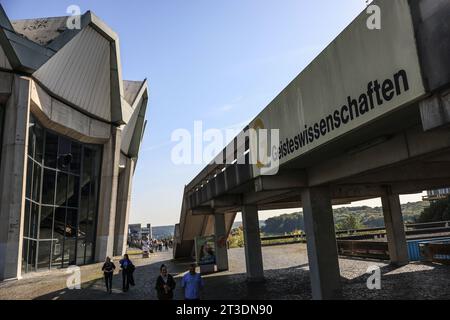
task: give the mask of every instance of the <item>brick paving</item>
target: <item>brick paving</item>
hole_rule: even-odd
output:
[[[181,275],[188,269],[189,261],[179,262],[171,261],[171,252],[159,252],[144,260],[139,256],[130,256],[137,267],[135,273],[136,285],[125,293],[121,292],[121,275],[116,272],[113,279],[113,294],[106,294],[101,270],[101,263],[81,267],[82,288],[78,290],[69,290],[66,286],[66,270],[62,269],[26,275],[22,280],[0,283],[0,299],[45,299],[49,300],[72,299],[120,299],[156,299],[154,285],[161,263],[165,263],[179,285]],[[311,299],[306,249],[304,243],[278,246],[263,247],[263,256],[266,281],[261,284],[250,284],[245,281],[245,263],[244,250],[240,248],[229,250],[229,271],[204,276],[206,285],[202,299]],[[394,268],[384,263],[377,261],[350,259],[339,259],[344,299],[450,299],[450,266],[446,266],[418,263],[411,263],[400,268]],[[366,269],[372,265],[380,266],[381,272],[381,290],[369,290],[366,285],[367,278]],[[175,291],[175,299],[182,299],[182,293],[178,286]]]

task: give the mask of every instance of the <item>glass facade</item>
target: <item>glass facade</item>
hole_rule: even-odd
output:
[[[3,139],[4,121],[5,108],[0,103],[0,165],[1,163],[2,151]]]
[[[23,245],[23,261],[22,266],[24,273],[36,270],[86,264],[93,261],[95,244],[95,235],[97,216],[97,206],[101,161],[101,146],[83,144],[52,132],[44,128],[31,116],[30,118],[25,210]]]

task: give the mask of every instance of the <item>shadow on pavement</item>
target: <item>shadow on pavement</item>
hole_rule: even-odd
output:
[[[446,266],[417,264],[421,267],[415,271],[415,265],[409,265],[405,269],[384,265],[380,267],[381,273],[381,290],[371,290],[367,288],[366,282],[370,274],[360,274],[351,280],[341,276],[344,299],[450,299],[450,267]],[[245,273],[220,272],[204,276],[205,286],[202,296],[204,300],[251,299],[261,300],[272,299],[311,299],[311,288],[307,263],[291,267],[279,269],[264,270],[266,282],[260,283],[247,283]],[[113,278],[113,294],[106,293],[103,278],[84,283],[81,290],[70,290],[66,289],[52,292],[38,297],[35,299],[57,300],[61,299],[102,300],[143,300],[156,299],[156,294],[154,288],[160,265],[164,263],[174,277],[177,284],[174,294],[174,299],[182,299],[183,295],[180,285],[181,277],[188,268],[191,261],[179,261],[165,260],[152,263],[142,260],[137,263],[148,263],[141,265],[137,264],[135,274],[135,286],[125,293],[121,291],[122,281],[122,274],[115,274]]]

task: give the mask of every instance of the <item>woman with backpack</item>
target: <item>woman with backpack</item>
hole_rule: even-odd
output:
[[[130,285],[134,286],[134,279],[133,275],[135,268],[135,267],[129,258],[128,254],[125,254],[123,258],[119,261],[122,272],[123,288],[123,292],[125,292],[129,290]]]

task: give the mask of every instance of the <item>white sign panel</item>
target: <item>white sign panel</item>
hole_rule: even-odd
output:
[[[364,11],[307,67],[251,122],[251,128],[279,129],[279,146],[272,157],[278,157],[280,165],[340,136],[374,120],[424,95],[425,91],[422,81],[410,9],[407,0],[385,0],[372,2],[380,7],[380,29],[368,28],[367,24],[370,14]],[[255,175],[259,175],[261,168],[255,165],[254,170]]]

